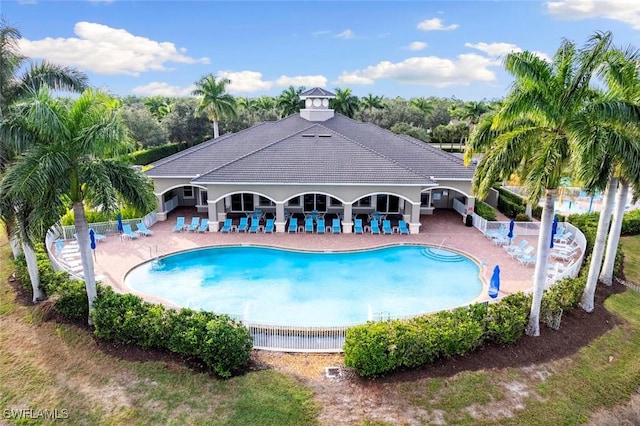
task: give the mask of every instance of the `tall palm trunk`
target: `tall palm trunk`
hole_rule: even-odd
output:
[[[94,265],[92,256],[87,222],[84,210],[84,206],[82,201],[73,202],[73,209],[78,243],[81,256],[83,270],[83,274],[88,298],[89,310],[88,324],[93,325],[91,313],[93,303],[97,296],[97,291],[96,287]]]
[[[541,220],[540,231],[538,236],[537,249],[538,253],[533,280],[534,285],[532,302],[528,325],[526,330],[526,334],[532,336],[539,336],[540,332],[540,313],[542,296],[546,282],[547,268],[547,263],[550,247],[549,240],[551,233],[553,223],[554,209],[554,204],[556,193],[556,189],[546,189]]]
[[[27,266],[29,277],[32,285],[33,295],[33,302],[36,303],[41,301],[45,299],[45,295],[40,286],[40,280],[38,267],[37,260],[35,252],[29,243],[23,240],[22,246],[22,250],[24,254]]]
[[[613,277],[615,260],[620,236],[625,208],[629,190],[629,184],[626,180],[622,179],[618,188],[612,222],[608,237],[604,262],[600,276],[600,281],[607,285],[611,285]]]
[[[581,304],[582,308],[587,312],[592,312],[594,308],[594,300],[597,283],[600,272],[607,235],[609,228],[611,215],[615,198],[614,194],[618,185],[618,178],[612,177],[609,181],[604,195],[603,204],[603,210],[601,211],[594,245],[591,256],[587,281],[583,294]]]
[[[218,120],[214,120],[212,121],[213,129],[214,139],[217,139],[219,136]]]

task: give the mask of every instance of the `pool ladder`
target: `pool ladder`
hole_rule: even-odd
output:
[[[158,247],[156,243],[155,248],[155,257],[154,257],[152,249],[153,249],[153,246],[149,246],[149,258],[154,260],[158,260],[159,256],[158,255]]]

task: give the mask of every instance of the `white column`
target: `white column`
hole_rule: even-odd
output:
[[[475,202],[476,198],[474,197],[467,197],[466,208],[466,213],[469,214],[473,213],[475,205]]]
[[[352,203],[344,203],[343,205],[343,209],[344,217],[342,223],[342,228],[343,233],[348,234],[352,233],[353,228],[352,209]]]
[[[285,232],[286,226],[286,221],[284,211],[284,202],[276,202],[276,217],[275,222],[276,232],[282,233]]]
[[[157,219],[160,221],[165,221],[167,218],[167,214],[164,209],[164,203],[163,198],[164,198],[163,194],[155,194],[157,199]]]
[[[217,211],[217,203],[208,199],[207,205],[208,203],[209,232],[218,232],[219,228],[218,216]]]
[[[421,226],[420,219],[420,208],[421,204],[419,200],[417,203],[411,203],[411,216],[409,226],[409,231],[411,234],[415,234],[419,233],[420,227]]]
[[[216,204],[217,205],[218,219],[219,222],[224,222],[226,219],[226,215],[225,202],[224,198],[219,200]]]

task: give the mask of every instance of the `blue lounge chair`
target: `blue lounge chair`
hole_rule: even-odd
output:
[[[136,239],[140,236],[137,233],[133,232],[130,225],[128,224],[123,224],[123,232],[122,237],[125,237],[131,240],[132,239]]]
[[[522,256],[517,258],[518,262],[524,266],[526,266],[531,265],[536,263],[537,257],[534,253],[533,255],[527,256]]]
[[[341,229],[340,220],[339,218],[334,218],[332,221],[332,229],[331,227],[332,233],[337,234],[341,233]]]
[[[185,225],[185,218],[183,217],[177,217],[176,224],[173,229],[174,232],[179,232],[183,230]]]
[[[187,226],[186,230],[189,231],[197,231],[198,228],[200,223],[200,218],[196,216],[197,217],[192,217],[192,219],[191,224]]]
[[[289,221],[288,233],[289,232],[297,232],[297,218],[293,217],[291,217]]]
[[[528,245],[528,241],[524,238],[518,245],[512,244],[503,246],[503,248],[507,253],[516,252],[523,250]]]
[[[141,222],[136,224],[137,228],[137,232],[142,235],[147,236],[153,235],[153,231],[149,230],[143,222]]]
[[[325,232],[325,222],[324,218],[317,218],[316,223],[316,230],[318,234],[324,234]]]
[[[221,229],[220,228],[220,232],[224,233],[228,233],[231,232],[232,226],[232,219],[225,219],[225,220]]]
[[[93,228],[89,228],[89,234],[93,229],[94,233],[94,238],[96,242],[98,242],[106,240],[106,236],[102,234],[97,233]]]
[[[390,220],[383,220],[383,233],[386,234],[392,234],[393,232]]]
[[[204,232],[208,231],[209,227],[209,219],[207,218],[203,218],[196,232]]]
[[[266,224],[264,230],[265,233],[273,233],[274,231],[274,219],[267,219]]]
[[[251,220],[251,224],[249,228],[249,232],[252,233],[257,233],[259,226],[260,219],[255,217],[252,217]]]
[[[354,228],[354,233],[357,234],[363,234],[363,228],[362,219],[355,219]]]
[[[308,232],[313,232],[314,228],[313,224],[314,220],[312,217],[310,217],[305,219],[305,233]]]
[[[240,220],[237,230],[239,232],[246,232],[248,228],[249,224],[248,223],[248,218],[246,217],[241,217]]]
[[[407,235],[409,234],[409,229],[408,229],[406,221],[402,220],[401,219],[398,223],[398,229],[400,234]]]
[[[376,219],[372,219],[371,222],[370,227],[371,225],[371,233],[374,234],[380,234],[379,221]]]

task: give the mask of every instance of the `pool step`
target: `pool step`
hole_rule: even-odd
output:
[[[459,262],[465,260],[465,257],[457,253],[446,250],[431,247],[427,247],[421,251],[422,255],[428,258],[439,261],[446,262]]]

